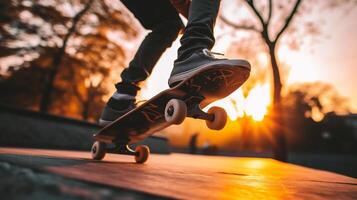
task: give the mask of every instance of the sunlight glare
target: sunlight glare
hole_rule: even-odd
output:
[[[267,83],[263,85],[258,85],[253,88],[249,92],[248,96],[245,98],[241,89],[237,90],[227,97],[221,100],[215,102],[211,104],[204,109],[206,111],[213,106],[217,106],[221,107],[225,109],[229,118],[233,121],[239,117],[243,117],[245,115],[252,117],[256,121],[262,121],[267,113],[269,104],[271,103],[270,96],[270,89]]]
[[[268,110],[267,110],[270,103],[270,91],[269,86],[270,85],[267,84],[263,85],[258,85],[253,88],[249,93],[246,99],[245,98],[245,103],[244,108],[247,115],[252,117],[255,121],[259,121],[263,120]]]

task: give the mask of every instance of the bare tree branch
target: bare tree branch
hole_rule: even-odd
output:
[[[269,0],[268,9],[269,9],[268,12],[268,18],[266,23],[267,25],[268,26],[270,22],[272,15],[272,11],[273,7],[272,9],[273,5],[272,7],[273,3],[272,1],[274,0]]]
[[[281,30],[280,30],[276,36],[275,40],[273,41],[276,43],[284,32],[288,27],[290,24],[293,18],[297,12],[298,9],[302,1],[303,0],[297,0],[289,16],[286,18],[285,23]]]
[[[263,28],[264,30],[264,28],[266,25],[266,24],[262,16],[257,9],[254,4],[253,0],[246,0],[247,3],[256,15],[258,18]]]
[[[238,29],[250,31],[259,32],[257,33],[261,32],[258,28],[253,25],[249,25],[237,24],[227,19],[225,16],[221,15],[220,14],[220,19],[226,24],[236,29]]]

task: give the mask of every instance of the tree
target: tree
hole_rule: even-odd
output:
[[[286,143],[285,138],[283,118],[283,112],[281,104],[281,94],[283,85],[281,75],[281,68],[277,59],[276,51],[283,35],[290,31],[290,34],[298,32],[297,24],[293,23],[296,16],[308,13],[313,9],[318,1],[305,1],[301,0],[277,1],[269,0],[256,2],[252,0],[246,0],[242,1],[238,1],[239,8],[243,7],[248,9],[251,15],[244,19],[237,20],[238,22],[233,21],[225,16],[223,11],[220,18],[224,24],[234,28],[235,30],[248,31],[257,34],[262,40],[269,55],[273,78],[273,102],[272,117],[276,125],[273,131],[276,141],[273,149],[275,158],[283,161],[287,160]],[[313,35],[318,33],[318,22],[307,22],[305,25],[306,33]],[[324,7],[333,8],[346,3],[350,3],[355,4],[355,2],[347,0],[342,0],[338,1],[323,1]],[[298,45],[299,36],[294,38],[289,42],[295,46]]]
[[[63,39],[62,45],[58,48],[58,52],[54,55],[52,63],[52,68],[49,74],[49,76],[42,96],[40,104],[40,111],[43,112],[47,112],[51,100],[50,100],[53,88],[54,88],[54,82],[58,72],[63,56],[65,53],[67,47],[68,41],[72,35],[76,32],[77,26],[77,25],[82,18],[89,10],[92,5],[94,0],[88,0],[85,4],[84,8],[76,14],[75,15],[71,20],[71,25],[68,30]]]
[[[1,75],[0,86],[2,93],[1,102],[17,106],[38,110],[41,104],[42,110],[47,110],[52,113],[91,120],[98,118],[98,114],[104,103],[103,96],[108,94],[108,86],[118,79],[114,73],[122,70],[127,58],[127,44],[135,39],[137,35],[137,25],[123,7],[119,1],[80,0],[46,1],[20,1],[0,2],[0,63]]]
[[[314,83],[295,84],[289,88],[289,92],[282,98],[284,99],[283,104],[284,110],[290,114],[285,118],[285,122],[288,126],[287,133],[287,138],[289,145],[289,149],[292,149],[296,151],[304,151],[308,150],[313,151],[323,150],[323,142],[324,138],[322,136],[324,130],[330,126],[333,126],[334,122],[323,123],[329,118],[330,113],[335,113],[344,114],[348,113],[348,100],[342,96],[330,85],[324,83],[316,82]],[[339,131],[339,136],[335,138],[341,138],[349,132]]]

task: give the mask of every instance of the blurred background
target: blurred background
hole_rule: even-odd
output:
[[[228,97],[213,104],[224,107],[230,117],[226,128],[219,132],[208,129],[203,121],[188,119],[181,125],[169,127],[156,135],[168,138],[172,151],[214,155],[271,157],[280,160],[338,172],[357,177],[357,116],[357,91],[355,77],[357,73],[357,0],[301,0],[267,1],[222,0],[220,12],[215,27],[216,44],[213,51],[224,53],[226,57],[248,59],[252,65],[251,77],[246,84]],[[30,120],[40,112],[47,119],[54,116],[94,126],[106,101],[115,90],[114,84],[120,80],[120,73],[129,63],[140,43],[147,32],[124,6],[117,0],[0,0],[0,103],[2,112],[10,110],[24,117],[23,109]],[[179,45],[179,37],[171,48],[163,55],[148,80],[142,84],[139,100],[148,99],[168,87],[167,82]],[[10,123],[16,124],[10,138],[19,132],[18,121],[9,119],[9,115],[1,115]],[[4,140],[10,135],[1,128],[2,146],[13,145]],[[29,133],[20,144],[26,145],[26,137],[36,137]],[[37,125],[39,131],[46,126],[44,122]]]

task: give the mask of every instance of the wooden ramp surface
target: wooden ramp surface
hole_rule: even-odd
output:
[[[152,155],[147,163],[143,165],[135,164],[132,157],[119,155],[107,154],[103,162],[91,161],[89,152],[84,152],[49,150],[4,148],[0,148],[0,160],[38,169],[76,179],[108,185],[163,196],[184,199],[309,199],[357,199],[357,179],[332,173],[279,162],[271,159],[198,156],[181,154],[163,155]]]

